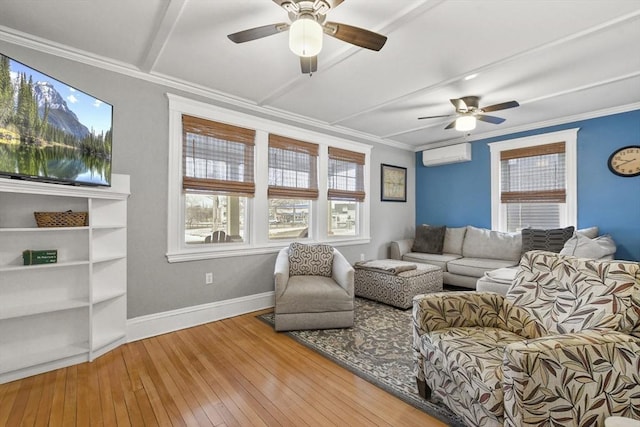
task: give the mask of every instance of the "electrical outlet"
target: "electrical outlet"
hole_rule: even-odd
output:
[[[213,273],[211,272],[209,272],[205,274],[205,284],[213,284]]]
[[[360,261],[365,261],[365,257],[364,253],[361,253],[360,256]]]

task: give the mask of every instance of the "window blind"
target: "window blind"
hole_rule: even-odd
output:
[[[333,200],[342,200],[362,202],[365,198],[364,183],[364,174],[365,154],[333,147],[329,147],[328,152],[328,199]]]
[[[255,131],[235,126],[186,115],[182,115],[183,141],[183,189],[187,191],[205,191],[214,194],[220,194],[253,197],[255,192],[254,171],[254,159]]]
[[[318,145],[281,136],[269,134],[269,167],[268,198],[281,198],[314,200],[318,198],[317,162],[319,150]]]
[[[566,199],[565,156],[565,142],[559,142],[543,145],[502,151],[500,156],[501,166],[501,203],[565,203]]]

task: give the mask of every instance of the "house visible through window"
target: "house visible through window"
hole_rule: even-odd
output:
[[[369,199],[364,197],[370,187],[368,159],[371,152],[371,146],[170,94],[166,94],[169,101],[169,130],[167,242],[167,258],[169,262],[178,262],[271,253],[292,241],[301,240],[339,245],[364,244],[370,240]]]
[[[317,164],[319,145],[275,135],[269,133],[269,184],[268,188],[269,210],[269,239],[288,239],[305,238],[309,236],[309,230],[312,201],[317,200],[318,196]]]
[[[365,199],[364,182],[364,174],[365,158],[364,154],[333,147],[328,148],[328,190],[329,208],[328,233],[332,235],[358,235],[360,204]]]
[[[576,132],[564,132],[563,135],[549,134],[491,144],[492,161],[493,227],[502,231],[514,232],[526,228],[557,228],[575,224],[575,158]]]
[[[246,234],[246,225],[247,198],[254,196],[255,186],[253,175],[254,167],[253,163],[255,131],[186,115],[182,115],[183,141],[183,190],[185,194],[185,244],[244,242]]]

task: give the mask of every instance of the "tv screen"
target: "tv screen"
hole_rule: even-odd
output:
[[[0,176],[39,180],[60,183],[103,186],[111,186],[112,133],[112,106],[92,96],[10,58],[0,53]]]

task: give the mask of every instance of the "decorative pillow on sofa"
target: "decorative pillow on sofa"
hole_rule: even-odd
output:
[[[416,227],[416,233],[412,249],[412,252],[418,252],[436,254],[442,254],[443,252],[444,239],[446,230],[446,226],[432,226],[424,224]]]
[[[561,255],[570,255],[583,258],[598,259],[613,255],[616,251],[616,245],[612,238],[608,235],[605,235],[591,239],[579,233],[577,233],[566,242],[563,248],[560,252]]]
[[[455,254],[462,255],[462,249],[467,227],[446,227],[445,236],[443,246],[443,253]]]
[[[289,253],[290,275],[310,275],[332,277],[333,250],[332,246],[319,244],[317,245],[311,245],[294,242],[290,244]]]
[[[568,240],[574,235],[575,227],[572,226],[560,229],[532,229],[528,228],[522,230],[522,253],[524,253],[533,250],[541,250],[558,253],[562,250],[567,240]]]
[[[576,234],[582,234],[582,235],[591,239],[598,237],[599,233],[599,227],[597,226],[594,226],[590,227],[576,230]]]

